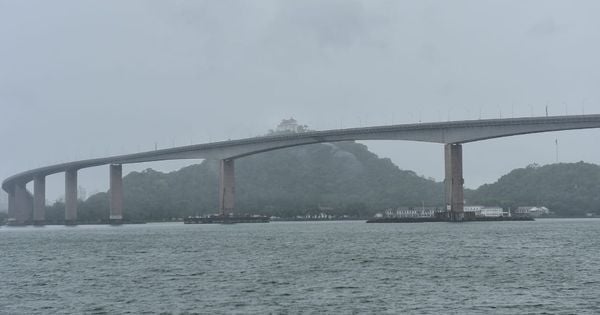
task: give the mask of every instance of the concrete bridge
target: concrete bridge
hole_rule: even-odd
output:
[[[366,140],[401,140],[430,142],[444,144],[445,150],[445,201],[451,220],[460,221],[464,219],[463,188],[462,144],[494,138],[553,131],[596,128],[600,128],[600,115],[579,115],[577,116],[563,116],[478,120],[394,125],[282,134],[194,145],[123,155],[77,161],[43,167],[19,173],[4,180],[1,187],[9,194],[9,223],[18,225],[33,224],[44,224],[45,216],[45,177],[52,174],[65,172],[65,223],[74,225],[77,221],[77,172],[81,169],[109,164],[110,194],[110,223],[120,223],[123,215],[122,164],[181,159],[220,159],[219,201],[221,214],[233,213],[235,196],[234,163],[235,159],[250,155],[289,147],[327,142]],[[34,190],[32,195],[25,186],[32,180],[34,184]]]

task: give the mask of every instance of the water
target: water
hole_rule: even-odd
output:
[[[314,222],[220,225],[147,224],[116,227],[105,226],[0,228],[0,313],[14,314],[87,313],[95,314],[138,313],[200,313],[204,314],[293,313],[339,313],[491,314],[600,314],[600,220],[540,220],[533,222],[507,222],[400,224],[366,224],[362,222]]]

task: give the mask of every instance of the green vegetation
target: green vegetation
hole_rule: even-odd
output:
[[[346,214],[355,217],[366,217],[390,207],[407,206],[439,206],[443,204],[443,184],[424,178],[411,171],[401,170],[388,159],[379,157],[368,151],[366,146],[351,142],[333,144],[320,144],[289,148],[251,156],[236,160],[236,212],[291,217],[298,215],[325,213],[332,215]],[[502,177],[496,183],[484,185],[476,190],[465,190],[467,203],[514,208],[518,206],[546,206],[560,216],[583,216],[590,211],[600,214],[600,166],[581,162],[573,164],[558,164],[543,166],[531,165],[522,169],[517,169]],[[124,214],[127,221],[154,221],[216,213],[218,208],[218,161],[205,161],[201,164],[193,165],[167,174],[148,169],[141,172],[132,172],[124,178]],[[107,193],[98,193],[79,203],[79,220],[87,222],[101,222],[107,218],[109,210]],[[64,205],[59,202],[48,208],[47,220],[59,222],[64,216]]]
[[[332,144],[318,144],[279,150],[255,155],[236,160],[236,212],[271,215],[284,217],[325,212],[334,215],[369,216],[388,207],[406,206],[438,205],[443,203],[443,184],[419,176],[411,171],[401,170],[387,158],[379,158],[363,145],[351,142]],[[218,161],[205,161],[200,164],[187,167],[167,174],[148,169],[144,171],[131,173],[124,177],[124,215],[126,220],[139,220],[148,221],[216,213],[218,208]],[[79,205],[79,218],[83,221],[94,221],[108,217],[108,197],[105,192],[91,196]],[[50,207],[48,215],[53,217],[54,213],[59,217],[64,215],[62,202]]]
[[[496,183],[483,185],[476,190],[466,192],[466,199],[472,204],[495,205],[513,209],[518,206],[546,206],[558,216],[582,216],[590,212],[600,215],[600,166],[582,162],[577,163],[564,163],[541,166],[534,164],[524,168],[514,170],[502,177]]]

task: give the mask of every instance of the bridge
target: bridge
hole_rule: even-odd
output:
[[[83,160],[47,166],[26,171],[12,176],[3,181],[2,188],[9,194],[9,223],[16,225],[36,224],[43,225],[45,220],[45,179],[48,175],[65,172],[65,224],[77,224],[77,172],[82,169],[105,165],[109,165],[109,188],[110,207],[109,222],[120,223],[123,217],[123,198],[122,165],[145,162],[184,159],[220,159],[219,204],[221,214],[233,214],[235,201],[235,190],[234,161],[239,158],[259,153],[296,146],[328,142],[367,140],[400,140],[439,143],[444,145],[445,177],[445,201],[450,221],[460,221],[464,220],[462,144],[494,138],[553,131],[600,128],[600,115],[563,116],[495,119],[391,125],[272,135],[171,148],[138,153]],[[25,186],[33,180],[33,195]]]

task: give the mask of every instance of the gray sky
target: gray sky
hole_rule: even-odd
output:
[[[159,148],[260,135],[283,119],[292,116],[316,130],[409,122],[544,115],[546,105],[551,115],[600,113],[600,40],[600,1],[479,1],[354,1],[350,0],[254,1],[60,1],[0,0],[0,133],[2,137],[0,179],[24,170],[58,162],[154,149],[155,141]],[[492,181],[514,168],[555,162],[555,138],[559,143],[559,162],[600,162],[600,130],[586,130],[521,136],[468,144],[464,146],[466,186],[472,188]],[[365,142],[372,151],[395,162],[400,167],[440,180],[443,176],[442,145],[405,142]],[[107,189],[108,167],[81,170],[80,183],[89,193]],[[155,163],[125,167],[125,172],[151,167],[162,170],[174,170],[192,161]],[[48,177],[48,200],[64,194],[63,174]]]

